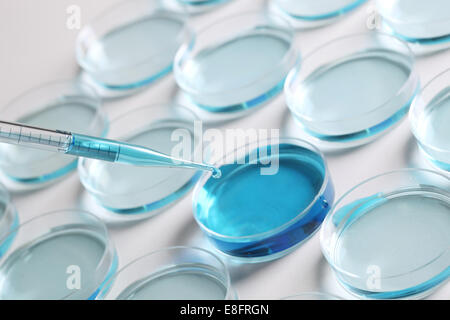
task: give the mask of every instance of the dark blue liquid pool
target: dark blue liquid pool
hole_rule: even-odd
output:
[[[269,256],[277,257],[309,237],[318,229],[329,210],[334,198],[334,190],[331,181],[326,174],[326,166],[320,154],[306,148],[293,144],[284,143],[276,146],[264,146],[254,150],[239,161],[221,166],[222,178],[218,179],[209,178],[198,192],[194,206],[194,213],[197,220],[218,249],[231,256],[242,258],[253,258],[264,261]],[[264,168],[274,174],[262,174]]]

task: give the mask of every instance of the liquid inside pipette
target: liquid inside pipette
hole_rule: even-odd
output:
[[[208,164],[200,163],[181,159],[167,155],[145,147],[116,141],[77,134],[71,134],[72,140],[65,153],[82,157],[93,158],[107,161],[140,166],[157,166],[198,169],[211,172],[214,178],[221,178],[221,173],[220,169]]]
[[[214,178],[221,178],[221,170],[211,165],[180,159],[145,147],[112,140],[83,135],[64,131],[46,129],[12,122],[0,121],[0,142],[4,142],[39,149],[50,151],[59,152],[70,155],[139,166],[154,166],[199,169],[198,170],[211,171]]]

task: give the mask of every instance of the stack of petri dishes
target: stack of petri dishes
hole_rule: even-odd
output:
[[[375,32],[347,36],[333,40],[317,49],[303,60],[303,63],[290,72],[285,87],[286,101],[293,117],[299,126],[300,131],[321,146],[351,147],[370,142],[387,131],[404,118],[419,87],[419,80],[414,68],[414,56],[405,42],[394,37]]]
[[[446,175],[423,169],[405,169],[380,175],[367,180],[354,187],[340,198],[324,221],[320,236],[322,251],[343,287],[359,298],[382,299],[422,298],[450,279],[450,178]]]
[[[42,127],[48,129],[70,131],[96,136],[105,136],[108,129],[108,121],[101,107],[101,101],[93,89],[87,85],[79,82],[69,81],[60,81],[43,85],[28,91],[11,102],[7,107],[0,111],[1,120],[21,123],[26,125]],[[24,147],[6,144],[0,144],[0,178],[8,188],[16,190],[23,190],[39,188],[45,186],[62,178],[76,169],[77,160],[73,157],[48,151],[37,150]]]
[[[117,266],[117,257],[105,225],[93,215],[87,212],[76,210],[68,210],[47,213],[27,221],[11,231],[7,237],[13,238],[8,249],[0,260],[0,300],[34,300],[75,299],[80,300],[95,299],[105,284],[115,273]]]
[[[211,178],[210,173],[204,175],[196,186],[193,205],[194,217],[202,230],[218,250],[235,260],[243,262],[261,262],[275,259],[287,254],[314,234],[318,229],[329,210],[334,198],[334,190],[325,161],[319,150],[305,141],[287,138],[254,142],[234,150],[222,158],[216,165],[222,172],[222,177],[218,179]]]
[[[382,27],[388,32],[410,43],[417,53],[427,53],[431,51],[447,48],[450,46],[450,3],[445,0],[432,0],[428,1],[414,0],[377,0],[376,5],[378,11],[382,18]]]

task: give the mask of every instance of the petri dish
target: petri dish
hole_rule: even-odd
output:
[[[106,288],[98,297],[107,300],[229,300],[238,298],[230,285],[230,277],[226,266],[218,257],[204,249],[192,247],[171,247],[153,252],[137,259],[120,269],[112,280],[109,292]]]
[[[450,3],[445,0],[433,0],[425,2],[418,0],[377,0],[376,4],[377,10],[382,18],[383,26],[384,30],[414,45],[437,49],[448,47],[450,40]]]
[[[242,14],[226,18],[204,29],[197,34],[196,41],[193,46],[183,45],[177,53],[174,64],[174,72],[176,80],[183,93],[188,96],[194,106],[212,113],[225,113],[248,110],[264,103],[277,95],[282,90],[285,78],[288,72],[294,65],[298,57],[294,44],[294,33],[288,22],[277,16],[259,12]]]
[[[322,251],[332,268],[339,282],[351,293],[361,298],[380,299],[423,298],[448,280],[450,276],[450,195],[450,178],[445,175],[425,169],[405,169],[387,173],[368,179],[350,190],[339,199],[322,225],[320,236]]]
[[[194,169],[159,167],[140,167],[83,158],[79,163],[78,170],[80,179],[91,198],[95,199],[95,203],[105,210],[92,210],[97,213],[111,220],[136,220],[150,217],[179,200],[193,188],[201,173]],[[157,151],[187,160],[192,160],[201,155],[202,149],[201,139],[202,135],[201,130],[195,130],[196,116],[189,110],[183,107],[168,105],[155,105],[133,109],[114,119],[111,123],[108,138],[115,139],[133,144],[145,146]]]
[[[367,1],[368,0],[308,0],[304,1],[288,0],[272,0],[269,3],[269,8],[275,12],[281,14],[286,17],[293,26],[297,28],[310,28],[319,27],[333,22],[355,9]]]
[[[51,129],[56,129],[96,136],[103,136],[107,133],[108,122],[106,116],[101,107],[101,102],[95,91],[85,84],[68,81],[59,81],[43,85],[28,91],[14,100],[6,107],[0,111],[0,116],[3,120]],[[42,187],[63,177],[76,169],[77,161],[74,157],[56,153],[7,144],[0,144],[0,178],[9,189],[22,190]]]
[[[289,253],[313,235],[318,229],[334,200],[334,189],[323,156],[315,147],[305,141],[288,138],[281,138],[254,142],[236,149],[222,158],[216,165],[222,172],[222,177],[218,179],[212,178],[210,174],[205,174],[199,181],[194,192],[193,211],[195,219],[206,236],[218,250],[233,260],[252,263],[273,260]]]
[[[76,48],[76,54],[79,65],[88,75],[100,85],[112,90],[132,90],[151,83],[171,72],[173,59],[178,48],[184,43],[190,43],[192,39],[192,33],[186,22],[185,14],[172,11],[165,7],[162,1],[154,0],[132,0],[123,2],[110,8],[95,19],[87,26],[82,29],[77,39]]]
[[[216,8],[221,5],[230,1],[232,0],[168,0],[169,4],[171,2],[176,2],[173,4],[174,6],[177,4],[182,7],[188,12],[192,14],[202,13]]]
[[[304,59],[302,66],[298,66],[290,72],[285,87],[286,101],[293,117],[299,125],[299,129],[311,136],[316,141],[346,147],[364,144],[376,138],[404,118],[419,87],[419,80],[414,68],[414,56],[405,42],[389,35],[374,32],[342,37],[323,45]]]
[[[450,171],[450,76],[450,68],[437,76],[427,84],[417,96],[412,105],[409,115],[412,131],[418,142],[420,148],[429,160],[437,167],[446,171]]]
[[[327,293],[315,292],[304,292],[302,293],[301,293],[283,298],[281,299],[284,300],[344,300],[341,298]]]
[[[17,212],[11,200],[9,193],[5,187],[0,184],[0,259],[8,249],[11,243],[14,238],[15,234],[10,232],[18,226],[19,220]]]
[[[107,290],[104,286],[116,271],[117,265],[117,256],[108,235],[108,231],[103,223],[90,213],[78,210],[67,210],[47,213],[27,221],[14,230],[15,237],[9,249],[0,261],[0,300],[49,300],[70,299],[76,300],[95,299],[101,289]]]

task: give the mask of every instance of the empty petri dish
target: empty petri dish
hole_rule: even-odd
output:
[[[367,1],[368,0],[308,0],[304,1],[288,0],[271,0],[269,3],[269,8],[273,10],[274,12],[279,13],[286,17],[292,25],[298,28],[310,28],[322,26],[333,22],[347,13],[348,13]]]
[[[103,223],[90,213],[78,210],[68,210],[47,213],[27,221],[14,230],[15,237],[9,249],[0,261],[0,300],[39,300],[74,299],[78,300],[95,299],[101,289],[107,290],[104,285],[116,271],[117,259],[114,248],[109,238],[107,230]]]
[[[10,246],[15,234],[11,233],[18,225],[19,221],[17,212],[14,205],[13,205],[9,194],[7,190],[4,186],[0,184],[0,259]]]
[[[450,68],[434,78],[431,82],[427,84],[417,96],[412,105],[409,117],[413,134],[415,135],[421,149],[429,160],[439,168],[450,172],[450,75]]]
[[[320,235],[322,251],[333,269],[340,283],[351,293],[361,298],[383,299],[414,298],[424,297],[450,278],[450,201],[450,178],[437,172],[421,169],[405,169],[380,175],[367,180],[353,188],[339,199],[323,223]]]
[[[147,218],[159,212],[163,209],[181,199],[195,184],[202,173],[193,169],[161,167],[140,167],[89,159],[82,159],[79,164],[78,170],[81,182],[88,192],[105,211],[94,209],[94,213],[105,214],[113,219],[126,220],[131,220]],[[113,120],[110,125],[109,138],[147,147],[157,151],[187,160],[193,160],[196,156],[201,155],[201,141],[202,133],[194,129],[196,118],[191,111],[183,107],[167,105],[157,105],[138,108],[129,111]]]
[[[276,259],[290,252],[298,245],[310,237],[319,227],[333,202],[334,190],[323,156],[315,147],[304,141],[290,138],[280,138],[252,143],[237,149],[223,157],[216,166],[220,168],[222,175],[220,179],[211,178],[211,174],[205,174],[200,180],[194,193],[193,211],[195,219],[212,243],[218,250],[234,259],[244,262],[260,262]]]
[[[168,10],[160,0],[127,0],[107,10],[88,25],[82,29],[77,39],[76,52],[78,63],[97,83],[109,89],[126,90],[134,89],[149,84],[170,72],[175,54],[180,45],[192,41],[192,34],[186,22],[185,14]]]
[[[221,300],[236,299],[235,293],[231,287],[229,274],[227,268],[220,259],[210,252],[200,248],[188,247],[171,247],[153,252],[135,260],[119,270],[111,281],[110,290],[106,289],[100,293],[99,297],[108,300]]]
[[[70,131],[95,136],[104,136],[107,131],[107,119],[101,108],[101,101],[93,90],[85,84],[68,81],[60,81],[51,83],[32,89],[12,101],[7,107],[0,111],[0,116],[2,120],[14,122],[56,130]],[[0,144],[0,163],[1,179],[8,188],[15,189],[29,189],[41,187],[66,175],[76,168],[77,160],[71,156],[7,144]]]
[[[377,0],[376,4],[377,10],[382,18],[384,29],[394,35],[408,42],[426,47],[432,47],[441,48],[450,44],[450,3],[445,0],[432,0],[428,1],[414,0]]]
[[[283,298],[282,300],[344,300],[341,298],[327,293],[315,292],[305,292],[301,293]]]
[[[374,32],[347,36],[332,41],[324,45],[305,58],[303,64],[290,72],[285,87],[287,105],[300,128],[318,141],[344,146],[351,146],[365,143],[376,138],[397,123],[407,114],[410,105],[418,89],[418,77],[414,69],[414,57],[407,44],[391,36]]]
[[[207,111],[224,113],[246,110],[262,104],[277,95],[282,89],[285,77],[296,61],[298,56],[293,44],[294,40],[294,34],[288,22],[277,16],[259,12],[242,14],[227,18],[212,25],[198,33],[194,46],[185,45],[181,47],[176,56],[174,64],[174,72],[176,80],[183,92],[188,96],[195,106]]]

